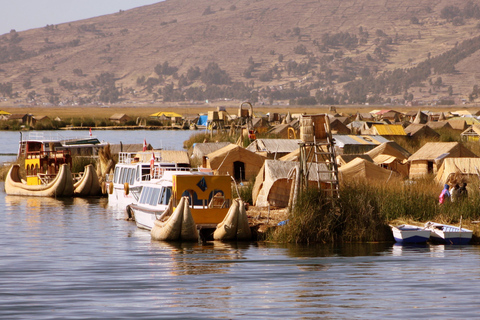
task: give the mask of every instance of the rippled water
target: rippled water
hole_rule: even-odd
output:
[[[100,319],[217,318],[352,318],[375,319],[441,318],[446,319],[480,317],[477,289],[480,282],[480,251],[478,246],[437,246],[403,247],[390,244],[368,244],[332,247],[324,246],[288,246],[260,243],[231,243],[173,244],[151,241],[149,233],[136,228],[134,223],[122,219],[123,215],[107,205],[106,199],[73,199],[59,200],[44,198],[13,197],[0,194],[0,319]]]

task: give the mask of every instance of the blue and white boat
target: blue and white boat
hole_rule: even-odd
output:
[[[473,231],[468,229],[463,228],[450,225],[443,224],[432,222],[427,222],[424,227],[430,231],[430,238],[432,242],[443,244],[464,245],[469,243],[473,235]]]
[[[421,227],[412,225],[403,224],[396,226],[391,226],[394,238],[397,243],[408,244],[420,243],[424,243],[428,241],[431,235],[431,231]]]

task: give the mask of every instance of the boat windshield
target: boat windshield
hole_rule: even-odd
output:
[[[163,187],[161,190],[161,196],[160,196],[158,204],[164,205],[168,205],[169,202],[172,194],[172,187]]]

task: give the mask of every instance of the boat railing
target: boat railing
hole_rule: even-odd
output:
[[[59,150],[55,151],[31,151],[27,152],[26,157],[26,159],[36,159],[47,158],[51,159],[56,158],[65,158],[66,155],[70,155],[70,151],[68,150]]]
[[[45,185],[49,183],[54,180],[57,175],[58,174],[51,174],[41,173],[37,173],[37,177],[40,179],[41,183]]]

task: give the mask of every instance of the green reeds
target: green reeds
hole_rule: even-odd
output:
[[[379,184],[356,181],[343,183],[340,190],[340,198],[331,200],[325,197],[321,191],[315,190],[308,190],[302,194],[296,206],[289,216],[289,222],[284,226],[278,228],[270,236],[270,240],[295,243],[310,243],[314,242],[327,243],[382,241],[392,241],[392,237],[388,224],[394,221],[416,222],[422,224],[428,221],[458,225],[461,218],[463,226],[472,228],[470,222],[480,219],[480,194],[477,192],[479,182],[470,183],[468,198],[455,202],[448,201],[440,205],[437,199],[443,187],[429,177],[421,180],[388,184],[388,183]]]

